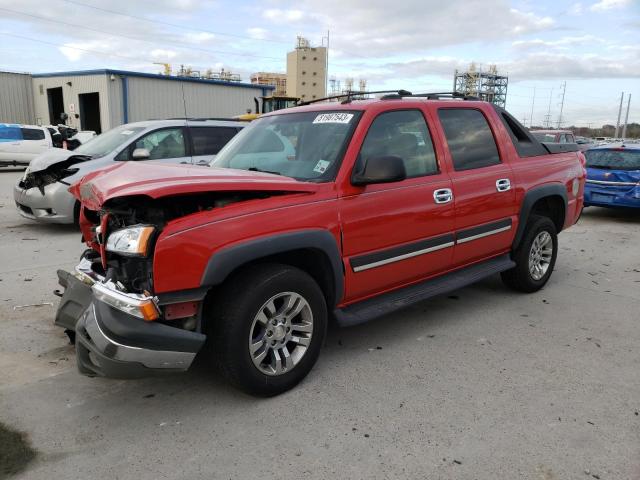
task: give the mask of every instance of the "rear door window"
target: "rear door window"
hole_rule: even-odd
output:
[[[44,130],[40,129],[28,128],[21,128],[22,135],[24,140],[43,140],[45,139],[45,135]]]
[[[486,118],[479,110],[471,109],[464,109],[448,108],[439,110],[438,114],[443,128],[455,170],[460,171],[481,168],[496,165],[501,163],[496,143]]]
[[[208,155],[215,155],[235,136],[238,131],[235,127],[190,127],[190,129],[193,145],[193,156]]]

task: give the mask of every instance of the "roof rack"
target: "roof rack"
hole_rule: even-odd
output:
[[[388,94],[392,93],[400,96],[412,96],[411,92],[401,89],[399,90],[391,90],[369,91],[347,91],[341,94],[305,101],[298,102],[297,106],[307,105],[323,101],[344,98],[344,100],[340,103],[345,104],[350,103],[355,96],[378,94]]]
[[[176,120],[197,121],[221,121],[238,122],[238,120],[233,118],[225,117],[173,117],[165,119],[152,119],[155,120]]]
[[[442,98],[457,98],[465,100],[473,101],[477,101],[481,100],[478,97],[464,94],[459,92],[441,92],[421,93],[413,94],[407,91],[408,95],[399,92],[390,95],[386,95],[381,98],[383,100],[398,99],[407,97],[411,97],[426,98],[430,100],[436,100]]]

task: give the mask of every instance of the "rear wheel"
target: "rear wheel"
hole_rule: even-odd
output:
[[[294,267],[276,264],[264,264],[247,268],[232,277],[215,297],[208,308],[208,333],[214,358],[220,371],[233,385],[248,393],[263,396],[276,395],[292,388],[307,375],[317,360],[326,333],[327,319],[327,308],[323,294],[316,282],[306,273]]]
[[[513,260],[517,263],[514,268],[501,274],[504,283],[515,290],[530,293],[540,290],[548,281],[554,268],[557,254],[557,233],[555,225],[548,217],[538,216],[532,216],[527,225],[524,237],[518,248],[513,252]]]

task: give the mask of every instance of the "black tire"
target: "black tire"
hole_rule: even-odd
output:
[[[547,217],[534,215],[529,220],[526,227],[523,239],[517,249],[513,252],[512,257],[516,264],[514,268],[501,273],[502,281],[509,287],[515,290],[528,293],[536,292],[542,288],[548,281],[553,271],[556,260],[558,248],[557,231],[554,223]],[[530,271],[529,265],[529,257],[534,241],[542,232],[546,232],[550,235],[553,248],[548,266],[544,275],[540,278],[535,278]]]
[[[206,329],[209,342],[209,351],[223,376],[234,386],[247,393],[258,396],[274,396],[293,388],[307,375],[316,362],[326,335],[327,323],[327,307],[322,291],[314,280],[305,272],[292,266],[279,264],[259,264],[243,269],[232,276],[210,301],[205,312]],[[297,363],[289,370],[276,376],[263,373],[253,362],[249,348],[249,341],[255,317],[268,300],[282,292],[293,292],[303,297],[307,302],[313,317],[313,327],[308,347]]]

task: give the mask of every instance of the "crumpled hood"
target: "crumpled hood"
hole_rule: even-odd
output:
[[[145,196],[155,199],[169,196],[201,192],[222,191],[273,191],[297,193],[310,193],[318,190],[317,184],[298,181],[292,178],[266,173],[224,168],[211,168],[199,166],[166,164],[152,161],[138,162],[121,162],[111,167],[90,173],[77,183],[70,187],[69,191],[91,209],[97,210],[107,201],[117,197],[134,196]]]
[[[50,166],[60,162],[66,160],[75,155],[82,156],[73,151],[59,148],[51,148],[37,156],[31,161],[28,168],[32,173],[44,170]]]

